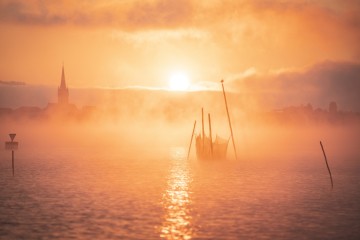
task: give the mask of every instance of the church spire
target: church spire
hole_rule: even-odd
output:
[[[67,87],[66,88],[65,76],[64,69],[64,65],[63,63],[62,70],[61,81],[60,85],[58,89],[58,104],[60,104],[65,105],[69,103],[69,91]]]
[[[62,89],[66,89],[65,75],[64,70],[64,64],[63,62],[62,71],[61,81],[60,88]]]

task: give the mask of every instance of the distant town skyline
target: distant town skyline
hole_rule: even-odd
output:
[[[343,111],[351,111],[360,112],[360,96],[358,90],[360,87],[360,64],[356,64],[347,62],[332,62],[328,61],[312,67],[303,72],[299,72],[290,74],[286,72],[268,76],[251,75],[241,81],[237,81],[233,82],[229,81],[225,83],[226,88],[237,95],[236,103],[241,105],[247,109],[280,109],[285,107],[305,105],[310,103],[316,108],[326,109],[329,103],[333,101],[339,105],[339,109]],[[132,95],[141,97],[141,95],[148,95],[155,90],[163,90],[157,91],[159,100],[169,94],[174,94],[173,90],[164,88],[129,87],[125,88],[98,88],[94,87],[86,88],[80,88],[72,86],[72,82],[65,78],[64,64],[59,66],[56,72],[57,76],[51,85],[44,85],[28,84],[20,82],[10,82],[0,81],[0,107],[11,108],[15,108],[26,106],[46,107],[50,103],[55,103],[62,102],[74,104],[79,107],[91,105],[92,106],[107,104],[110,99],[122,99],[124,94],[127,96]],[[70,103],[69,100],[69,87],[71,94]],[[219,88],[220,84],[215,82],[214,84]],[[167,90],[168,94],[160,93]],[[187,96],[197,95],[196,91],[195,93]]]

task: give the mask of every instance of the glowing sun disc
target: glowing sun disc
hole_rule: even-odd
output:
[[[189,78],[185,73],[181,72],[177,72],[172,74],[171,75],[168,84],[169,85],[169,89],[173,91],[184,91],[188,90],[190,86],[190,82]]]

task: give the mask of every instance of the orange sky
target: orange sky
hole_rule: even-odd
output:
[[[70,1],[0,0],[0,81],[21,81],[28,84],[59,85],[62,61],[65,62],[66,78],[70,87],[127,87],[131,86],[166,87],[170,73],[174,71],[183,71],[187,73],[194,84],[204,81],[217,82],[222,78],[226,80],[241,78],[244,74],[273,72],[291,69],[302,69],[326,60],[339,61],[360,62],[360,5],[358,0],[295,0],[291,1],[247,0],[201,0],[97,1],[90,0]]]

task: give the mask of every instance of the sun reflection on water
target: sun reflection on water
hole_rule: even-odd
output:
[[[189,185],[191,182],[191,177],[189,171],[188,164],[186,160],[186,151],[182,148],[173,148],[171,151],[172,166],[168,177],[167,188],[163,195],[162,202],[165,212],[164,220],[161,228],[160,237],[167,239],[191,239],[193,234],[192,219],[190,212],[191,199],[189,195]]]

